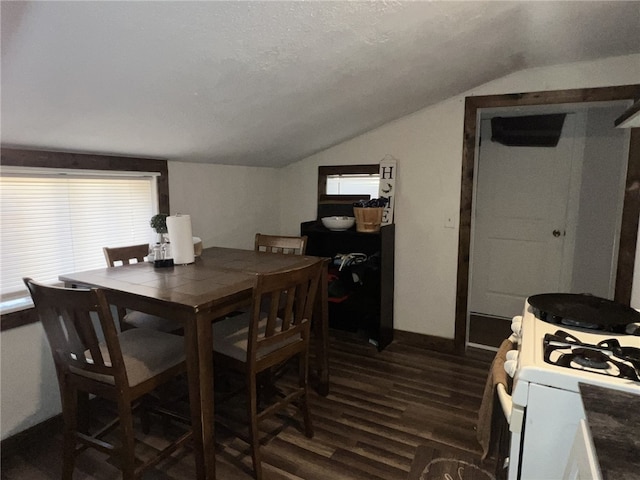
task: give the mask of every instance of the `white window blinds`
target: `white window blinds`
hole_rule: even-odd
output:
[[[76,175],[66,172],[56,175],[43,175],[39,173],[6,173],[4,168],[0,178],[1,264],[1,282],[2,310],[11,310],[12,299],[28,295],[21,278],[28,276],[39,282],[57,282],[59,275],[76,271],[106,267],[102,246],[114,247],[149,242],[151,235],[149,220],[156,211],[157,199],[154,177],[150,174],[140,176],[86,175]]]
[[[326,194],[331,195],[354,195],[367,194],[372,198],[377,198],[380,180],[379,174],[345,174],[327,175]]]

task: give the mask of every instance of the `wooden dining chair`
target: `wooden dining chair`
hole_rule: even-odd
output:
[[[255,250],[264,252],[275,253],[290,254],[305,255],[308,237],[306,236],[297,237],[293,236],[279,236],[256,233],[255,238]]]
[[[182,327],[174,321],[142,312],[128,310],[123,307],[118,307],[118,320],[122,331],[132,328],[150,328],[164,332],[177,334],[181,334],[183,331]],[[140,244],[131,246],[117,247],[113,248],[107,247],[103,247],[105,258],[109,267],[115,267],[121,265],[129,265],[134,258],[138,262],[143,262],[149,251],[149,244]]]
[[[256,233],[255,238],[255,251],[259,252],[263,252],[281,254],[305,255],[308,236],[295,237],[297,236],[281,236]]]
[[[89,446],[115,458],[125,480],[140,478],[142,473],[172,453],[190,439],[192,432],[189,428],[150,459],[145,451],[145,461],[136,458],[134,433],[133,408],[140,403],[142,397],[168,382],[185,371],[185,351],[183,338],[154,330],[139,328],[118,333],[110,311],[108,291],[98,289],[86,290],[44,286],[27,277],[23,280],[28,287],[51,349],[56,370],[61,398],[63,419],[63,479],[72,479],[77,455]],[[113,401],[117,406],[117,419],[92,434],[87,431],[88,426],[80,421],[79,400],[91,394]],[[119,442],[108,443],[105,436],[119,427]]]
[[[313,433],[308,403],[308,367],[310,320],[321,273],[322,262],[310,266],[282,272],[257,275],[252,296],[252,305],[250,311],[213,323],[213,345],[215,366],[222,365],[242,373],[248,397],[248,435],[237,435],[250,444],[255,477],[260,480],[262,473],[258,425],[265,417],[283,409],[293,402],[297,403],[303,417],[305,436],[312,437]],[[276,402],[258,412],[258,375],[292,358],[298,358],[298,386],[287,392],[277,390]],[[221,423],[231,428],[224,418],[218,417]]]

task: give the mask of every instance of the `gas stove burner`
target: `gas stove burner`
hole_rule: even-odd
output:
[[[549,364],[637,381],[640,381],[640,349],[633,347],[622,347],[617,339],[613,338],[604,340],[594,345],[583,343],[577,337],[559,329],[553,334],[546,334],[544,338],[544,361]]]
[[[609,349],[613,352],[618,356],[627,359],[633,363],[636,367],[636,368],[640,369],[640,348],[625,346],[621,346],[617,339],[608,339],[600,342],[597,345],[602,348]]]
[[[602,370],[610,368],[609,359],[606,355],[598,351],[587,349],[576,348],[572,350],[574,355],[572,361],[579,366],[589,369],[602,369]]]
[[[553,340],[556,341],[560,341],[568,344],[579,345],[583,345],[578,338],[571,334],[562,330],[557,330],[553,336]],[[548,336],[551,338],[552,336]]]

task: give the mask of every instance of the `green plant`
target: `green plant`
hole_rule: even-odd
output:
[[[167,214],[157,214],[152,217],[150,221],[150,225],[156,233],[161,234],[168,232],[166,222]]]

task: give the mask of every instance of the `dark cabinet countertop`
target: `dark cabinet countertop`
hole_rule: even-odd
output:
[[[604,480],[637,480],[640,476],[640,396],[626,392],[580,383],[580,391],[588,423],[602,474]]]

